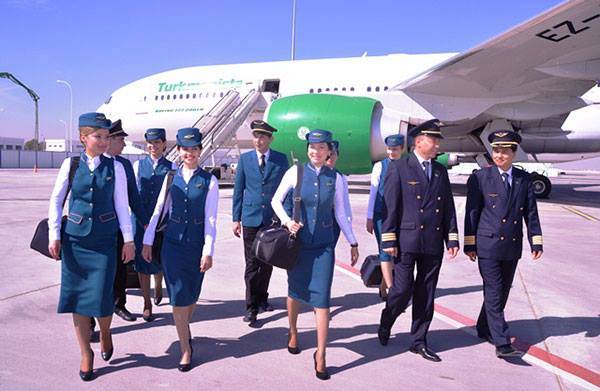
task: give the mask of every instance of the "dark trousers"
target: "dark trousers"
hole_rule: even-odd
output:
[[[124,308],[126,303],[126,292],[127,268],[125,263],[121,259],[122,250],[124,242],[123,237],[120,230],[118,234],[117,245],[117,259],[116,257],[117,264],[114,285],[113,291],[114,295],[115,307]]]
[[[412,297],[412,324],[411,329],[412,345],[415,349],[427,346],[426,337],[434,312],[434,296],[442,261],[443,254],[436,255],[412,253],[400,253],[399,257],[394,260],[394,275],[393,284],[389,291],[385,307],[381,316],[381,327],[390,330],[398,316],[405,311]],[[415,264],[417,269],[416,279],[414,275]]]
[[[497,346],[505,345],[510,343],[510,338],[508,325],[505,320],[504,311],[506,305],[516,269],[518,260],[496,260],[480,258],[478,261],[479,270],[483,280],[484,294],[484,302],[482,306],[476,326],[478,334],[483,337],[491,336],[493,343]]]
[[[243,226],[243,236],[246,266],[245,267],[246,302],[246,310],[251,309],[258,310],[259,304],[266,301],[268,297],[268,288],[272,271],[272,266],[264,263],[252,255],[251,249],[257,233],[262,226],[258,227],[249,227]]]

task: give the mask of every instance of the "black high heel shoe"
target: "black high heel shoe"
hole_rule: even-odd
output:
[[[313,354],[315,373],[317,378],[321,380],[326,380],[330,379],[330,375],[326,367],[325,371],[320,372],[319,370],[318,372],[317,365],[316,356],[317,352],[315,350],[315,353]]]
[[[92,359],[92,365],[90,370],[88,371],[79,371],[79,375],[82,381],[87,382],[93,380],[93,369],[94,353],[95,352],[91,351]]]
[[[104,361],[109,361],[111,358],[113,354],[114,350],[114,346],[112,342],[112,334],[110,334],[111,346],[111,347],[107,352],[101,351],[101,356]]]
[[[154,300],[154,304],[158,306],[162,301],[163,298],[162,293],[162,286],[160,290],[161,291],[156,291],[155,294]],[[160,292],[159,293],[157,296],[156,292]]]
[[[191,332],[190,335],[189,343],[190,347],[190,362],[187,364],[181,364],[181,362],[178,366],[178,370],[181,372],[186,372],[190,371],[192,367],[193,353],[193,347],[191,341]]]
[[[291,334],[288,334],[287,349],[290,354],[296,355],[301,353],[299,346],[293,347],[289,346],[289,345],[291,338]]]

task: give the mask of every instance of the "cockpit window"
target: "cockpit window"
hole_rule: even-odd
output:
[[[103,103],[108,104],[109,104],[112,98],[112,94],[110,97],[109,95],[109,98]]]

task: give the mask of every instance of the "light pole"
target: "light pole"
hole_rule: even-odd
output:
[[[68,152],[73,152],[72,149],[73,148],[72,144],[72,131],[73,109],[73,96],[72,87],[70,83],[66,81],[58,79],[57,83],[65,84],[69,89],[70,95],[70,107],[69,128],[69,134],[66,140],[65,140],[68,144]]]
[[[67,144],[68,140],[68,132],[67,123],[63,120],[62,119],[58,121],[63,124],[65,129],[65,152],[68,152],[68,148]]]

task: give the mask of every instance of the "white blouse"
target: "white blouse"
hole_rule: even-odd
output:
[[[218,181],[215,176],[211,176],[211,180],[209,186],[204,207],[205,224],[204,225],[204,243],[202,256],[208,255],[213,257],[216,237],[216,226],[219,195],[218,190],[219,186]],[[165,209],[171,212],[172,206],[172,199],[170,194],[165,198],[168,175],[166,175],[160,192],[156,206],[150,220],[149,224],[144,233],[143,242],[144,245],[152,245],[154,240],[155,233],[164,204]],[[192,170],[182,166],[180,172],[185,182],[188,183],[196,170]]]
[[[358,243],[353,232],[351,223],[352,219],[351,215],[349,216],[346,210],[346,205],[349,205],[348,193],[344,185],[344,181],[341,174],[336,173],[336,186],[334,202],[334,212],[336,220],[347,241],[351,244]],[[271,202],[272,208],[280,220],[283,226],[292,219],[287,214],[283,206],[283,203],[289,191],[295,188],[297,180],[297,166],[294,165],[287,170],[283,177],[281,182],[276,191]],[[309,167],[309,169],[315,170],[318,176],[320,168]]]
[[[62,220],[63,208],[62,202],[67,192],[71,158],[66,158],[61,165],[50,200],[49,210],[48,212],[49,240],[60,240],[60,233]],[[131,216],[129,210],[126,174],[123,165],[119,162],[113,159],[115,172],[114,200],[115,210],[123,237],[125,242],[133,241],[133,237],[131,221]],[[100,165],[100,156],[92,158],[88,156],[86,163],[91,172]]]
[[[382,168],[382,164],[380,160],[374,164],[371,175],[370,184],[370,188],[368,204],[367,215],[367,219],[373,219],[374,211],[374,207],[379,187]]]

